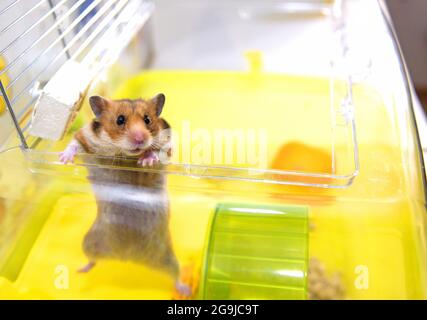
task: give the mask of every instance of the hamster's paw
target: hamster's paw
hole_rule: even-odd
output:
[[[151,166],[152,166],[159,163],[160,161],[160,160],[158,156],[155,152],[150,150],[150,151],[144,153],[138,160],[137,164],[144,167]]]
[[[69,145],[64,151],[60,153],[59,158],[60,162],[64,164],[66,164],[70,162],[74,162],[74,158],[77,152],[77,148],[73,145]]]
[[[74,154],[70,153],[66,151],[60,152],[59,159],[62,164],[66,164],[70,162],[72,163],[74,160]]]
[[[90,271],[95,265],[96,263],[92,261],[88,263],[88,264],[81,268],[76,271],[79,273],[86,273]]]
[[[175,284],[175,289],[178,294],[184,298],[188,298],[191,296],[192,292],[190,286],[180,281],[177,281]]]

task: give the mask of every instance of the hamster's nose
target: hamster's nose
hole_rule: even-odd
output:
[[[138,132],[132,132],[131,135],[132,142],[136,144],[142,144],[144,141],[144,136],[143,132],[142,132],[136,131]]]

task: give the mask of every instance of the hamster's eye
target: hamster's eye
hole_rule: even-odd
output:
[[[125,116],[121,115],[119,115],[116,121],[117,125],[121,126],[125,124],[126,121]]]
[[[143,117],[144,122],[148,125],[151,123],[151,120],[149,116],[145,115],[144,114],[144,119]]]

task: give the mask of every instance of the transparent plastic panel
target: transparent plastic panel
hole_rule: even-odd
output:
[[[110,98],[146,99],[161,91],[166,95],[166,105],[162,115],[172,126],[173,156],[164,172],[211,178],[231,179],[332,188],[341,188],[350,185],[359,172],[356,127],[354,119],[353,85],[347,68],[341,32],[337,25],[341,17],[336,13],[332,2],[306,3],[300,7],[282,6],[277,2],[266,3],[233,1],[216,3],[187,1],[167,5],[160,0],[150,23],[153,53],[150,63],[136,76],[125,80],[113,91],[108,92]],[[26,152],[31,162],[58,165],[58,152],[64,144],[36,140],[36,144]],[[98,158],[83,154],[76,160],[76,164],[99,165]],[[76,123],[75,128],[90,120],[88,109],[80,118],[80,124]],[[305,35],[297,32],[308,21],[313,24]],[[133,162],[119,161],[125,166],[134,167]],[[315,43],[312,36],[319,33]],[[290,35],[282,40],[282,34]],[[112,158],[110,163],[119,163]],[[316,164],[310,158],[317,158]]]

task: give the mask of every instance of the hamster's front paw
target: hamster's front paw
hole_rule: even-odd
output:
[[[61,163],[66,164],[70,162],[74,162],[74,158],[77,152],[77,147],[74,145],[69,145],[64,151],[60,153],[59,159]]]
[[[160,161],[159,157],[158,156],[154,151],[150,150],[150,151],[144,153],[138,160],[137,164],[144,167],[148,166],[152,166],[159,163]]]

